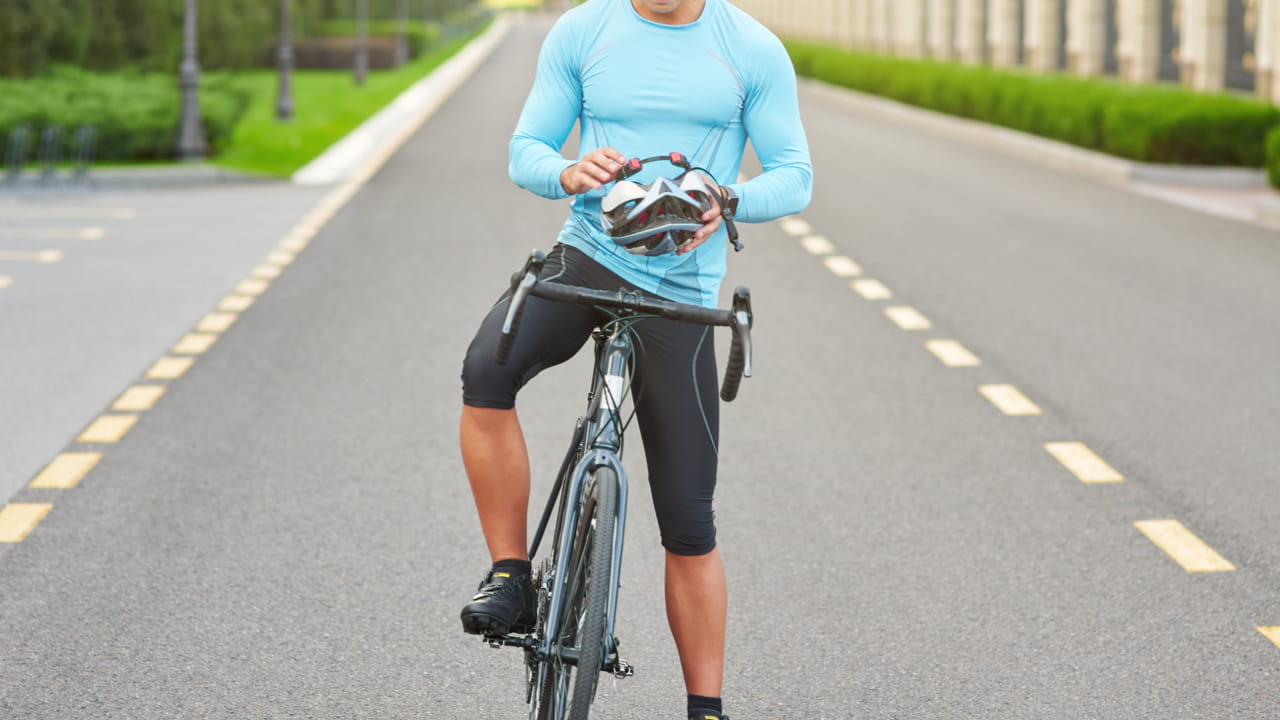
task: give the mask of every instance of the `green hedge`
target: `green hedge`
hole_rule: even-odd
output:
[[[798,74],[941,112],[991,123],[1143,162],[1261,167],[1267,159],[1267,133],[1280,122],[1280,109],[1257,101],[1232,96],[1199,93],[1168,86],[1124,85],[1110,80],[1036,74],[978,66],[876,56],[814,44],[787,42]]]
[[[175,158],[180,95],[173,76],[126,71],[108,74],[91,73],[70,67],[58,67],[48,76],[20,81],[0,79],[0,94],[5,100],[0,106],[0,141],[7,141],[10,131],[20,124],[28,123],[34,135],[30,148],[30,157],[34,159],[39,134],[47,125],[60,125],[67,129],[64,136],[69,151],[77,126],[91,123],[97,130],[96,161],[132,161]],[[200,95],[205,134],[211,151],[215,153],[226,146],[250,99],[250,94],[229,75],[203,75]]]
[[[1269,182],[1272,187],[1280,188],[1280,125],[1270,131],[1267,137],[1266,144],[1267,155],[1266,160],[1266,169]]]

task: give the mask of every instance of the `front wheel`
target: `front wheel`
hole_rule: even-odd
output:
[[[535,680],[530,699],[537,702],[530,715],[536,720],[586,720],[604,662],[607,645],[605,641],[607,605],[612,581],[612,567],[619,481],[613,468],[602,467],[594,470],[588,480],[583,506],[574,533],[565,578],[555,580],[563,583],[563,598],[558,619],[556,636],[551,645],[551,656],[533,670]],[[566,662],[566,657],[574,657],[577,662]]]

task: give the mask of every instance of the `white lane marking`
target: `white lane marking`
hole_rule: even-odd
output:
[[[839,277],[854,277],[862,274],[862,268],[855,262],[851,259],[845,256],[828,256],[823,259],[823,264],[832,272]]]
[[[971,367],[981,365],[980,360],[956,340],[942,339],[927,341],[924,346],[948,367]]]
[[[1135,527],[1189,573],[1235,571],[1236,567],[1196,536],[1181,523],[1175,520],[1152,520],[1135,522]]]
[[[0,238],[20,239],[59,240],[77,239],[84,240],[95,240],[105,237],[105,229],[101,227],[69,228],[53,228],[43,227],[35,228],[13,227],[0,227]]]
[[[1044,445],[1045,449],[1082,482],[1089,483],[1108,483],[1123,482],[1123,476],[1081,442],[1049,442]]]
[[[780,227],[786,233],[794,237],[799,237],[812,234],[812,228],[807,222],[800,218],[795,216],[790,216],[779,220]]]
[[[137,218],[137,212],[130,208],[104,208],[60,206],[32,206],[18,207],[10,206],[0,208],[0,218],[7,219],[42,220],[89,220],[105,218],[115,220],[128,220]]]
[[[1042,414],[1041,408],[1033,402],[1014,386],[1007,384],[991,384],[978,387],[980,393],[985,397],[1003,413],[1012,416],[1029,416]]]
[[[923,330],[932,328],[931,322],[916,309],[909,306],[891,306],[884,309],[885,315],[889,318],[903,330]]]
[[[14,281],[12,276],[0,276],[0,289],[4,289],[12,286]]]
[[[53,263],[61,261],[65,258],[65,252],[57,249],[49,249],[37,251],[0,251],[0,261],[9,262],[24,262]]]
[[[814,255],[829,255],[835,253],[835,248],[833,244],[823,236],[817,235],[808,235],[801,238],[801,243],[807,252]]]
[[[858,279],[851,282],[851,288],[866,300],[876,300],[889,299],[893,297],[892,292],[884,285],[880,281],[873,279]]]

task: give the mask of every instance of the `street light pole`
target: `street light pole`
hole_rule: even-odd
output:
[[[279,84],[276,108],[276,116],[278,120],[283,121],[291,119],[293,112],[293,102],[291,92],[291,73],[293,65],[293,52],[291,34],[290,11],[291,0],[280,0],[280,34],[278,54]]]
[[[355,81],[357,85],[363,85],[366,79],[368,67],[367,18],[367,0],[356,0],[356,41],[355,64]]]
[[[397,67],[402,66],[408,62],[409,51],[407,37],[407,0],[397,0],[397,37],[395,51],[395,63]]]
[[[185,0],[184,34],[183,59],[180,66],[181,103],[178,144],[177,149],[180,160],[187,162],[203,160],[206,150],[198,93],[199,77],[196,42],[196,0]]]

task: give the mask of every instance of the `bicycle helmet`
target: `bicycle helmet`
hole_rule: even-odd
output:
[[[642,160],[633,158],[620,171],[613,187],[601,201],[601,220],[604,228],[615,242],[633,254],[655,256],[676,252],[691,241],[695,232],[704,225],[702,215],[712,207],[712,189],[679,152]],[[640,184],[627,179],[638,172],[645,163],[663,159],[685,170],[675,178],[659,177],[647,184]]]

